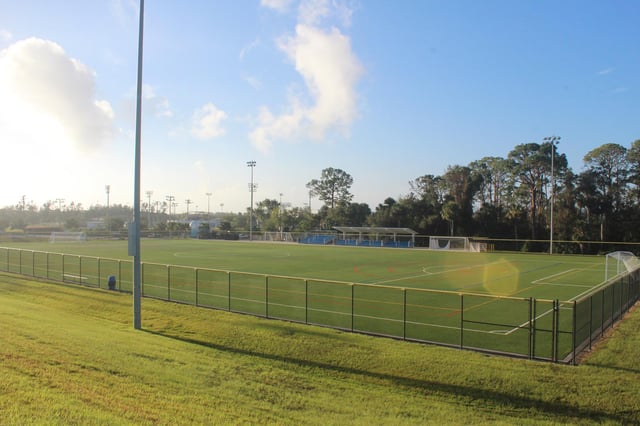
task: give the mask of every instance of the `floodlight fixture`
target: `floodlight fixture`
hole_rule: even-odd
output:
[[[247,166],[251,168],[251,180],[249,185],[250,195],[250,216],[249,221],[250,227],[249,238],[250,242],[253,238],[253,201],[254,193],[256,189],[256,186],[253,181],[253,170],[256,165],[256,161],[252,160],[247,162]]]

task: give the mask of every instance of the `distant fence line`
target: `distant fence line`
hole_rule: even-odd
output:
[[[413,236],[399,235],[394,238],[389,235],[346,233],[339,233],[331,230],[302,232],[270,232],[253,230],[253,240],[293,242],[302,242],[325,245],[355,245],[377,247],[419,248],[424,247],[429,247],[429,235],[417,235]],[[553,240],[553,252],[560,254],[602,254],[615,251],[629,251],[640,257],[640,242],[585,241],[565,240]],[[525,239],[469,237],[470,241],[487,244],[490,251],[505,251],[534,253],[549,252],[551,241],[542,239],[538,240]],[[51,232],[38,234],[18,232],[4,233],[0,232],[0,241],[35,241],[50,240]],[[189,232],[183,231],[141,231],[142,238],[177,239],[198,238]],[[87,231],[87,239],[119,239],[123,240],[128,238],[127,231],[114,231],[110,233],[94,231]],[[236,231],[232,232],[217,232],[211,235],[211,239],[234,240],[245,240],[249,238],[249,231]]]
[[[158,264],[143,262],[142,267],[142,294],[146,297],[216,309],[333,328],[348,331],[532,359],[575,364],[580,353],[591,347],[594,342],[640,299],[640,270],[618,276],[577,300],[564,301],[494,296],[489,295],[375,285]],[[109,277],[115,278],[117,291],[132,292],[132,261],[0,247],[0,271],[67,283],[72,283],[104,289],[109,288]]]

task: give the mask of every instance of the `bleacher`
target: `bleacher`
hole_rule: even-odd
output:
[[[306,237],[299,240],[299,243],[306,244],[317,244],[324,245],[333,243],[336,237],[335,235],[311,235]]]

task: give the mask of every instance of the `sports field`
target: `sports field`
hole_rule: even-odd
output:
[[[142,241],[142,262],[252,273],[400,287],[519,297],[532,297],[546,299],[574,300],[605,281],[605,257],[509,253],[475,253],[418,249],[392,249],[254,242],[234,242],[211,240],[162,240],[148,239]],[[128,260],[126,241],[90,241],[69,243],[33,243],[11,244],[12,248]]]
[[[574,337],[574,302],[605,282],[605,257],[506,253],[476,253],[413,249],[392,249],[254,242],[238,242],[199,240],[161,240],[149,239],[142,242],[143,292],[146,296],[203,306],[381,335],[551,359],[562,357],[572,350]],[[106,275],[119,276],[118,289],[131,290],[131,267],[125,241],[90,241],[71,243],[23,243],[19,248],[36,251],[31,254],[14,250],[0,250],[0,269],[61,280],[105,287]],[[604,317],[609,306],[603,294],[601,302],[589,307],[589,315]],[[44,251],[62,253],[67,255],[43,255]]]

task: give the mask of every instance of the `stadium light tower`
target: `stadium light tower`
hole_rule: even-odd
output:
[[[148,229],[151,229],[151,196],[153,193],[153,191],[149,190],[145,192],[148,198],[148,207],[147,205],[148,211]]]
[[[250,197],[250,216],[249,220],[250,224],[250,230],[249,239],[251,242],[253,235],[253,196],[256,188],[253,181],[253,172],[256,165],[256,161],[247,161],[247,166],[251,168],[251,180],[249,185]]]
[[[105,188],[107,203],[106,214],[107,230],[110,235],[110,224],[109,215],[110,195],[110,185],[106,185]]]
[[[190,199],[186,199],[185,202],[187,207],[186,208],[186,219],[188,222],[189,218],[189,206],[194,202]]]
[[[169,213],[168,211],[169,220],[171,220],[171,208],[174,201],[175,200],[175,196],[171,195],[167,195],[166,198],[167,203],[168,201]]]
[[[139,28],[137,65],[136,116],[134,184],[134,215],[133,228],[130,232],[129,249],[129,255],[134,257],[133,280],[133,315],[134,329],[138,330],[141,329],[141,266],[140,240],[140,187],[141,139],[142,99],[142,87],[143,41],[144,7],[144,0],[140,0],[139,15]]]
[[[279,201],[279,219],[280,235],[280,239],[282,242],[283,234],[283,220],[282,215],[283,217],[283,212],[282,199],[283,193],[279,193],[280,198]]]
[[[207,196],[207,219],[210,220],[210,198],[212,194],[211,192],[207,192],[205,195]]]
[[[555,144],[560,142],[561,136],[557,136],[552,136],[543,138],[543,141],[550,143],[552,148],[551,155],[551,196],[550,219],[550,244],[549,253],[553,255],[553,247],[554,225],[554,215],[555,193],[555,185],[554,166],[555,148]]]

